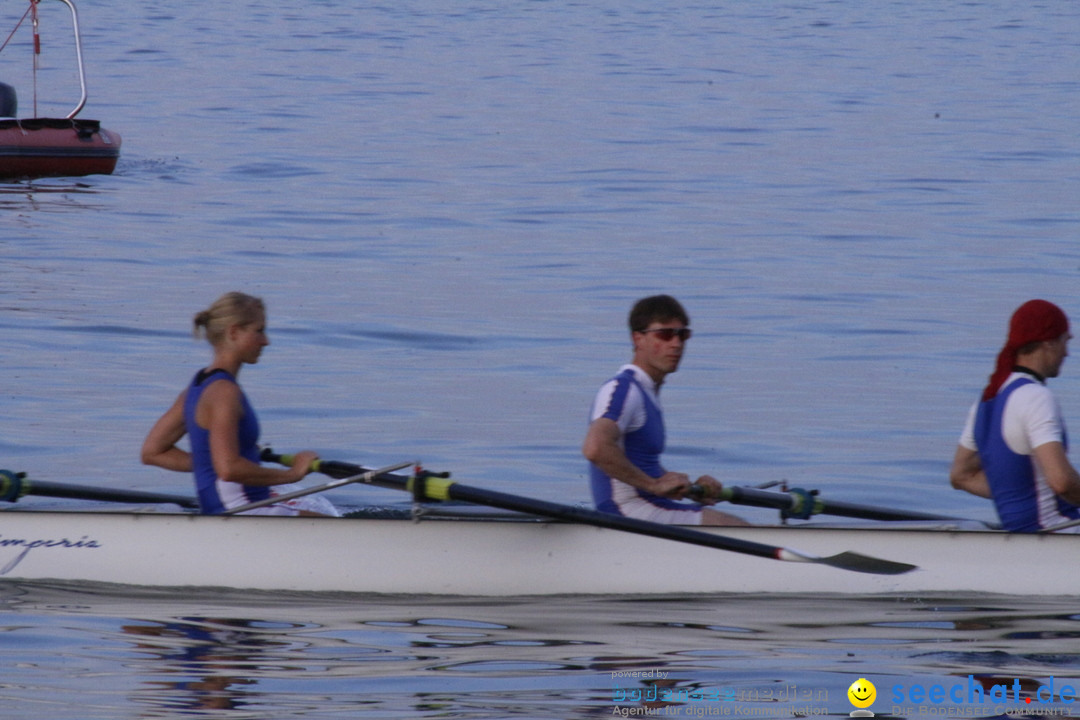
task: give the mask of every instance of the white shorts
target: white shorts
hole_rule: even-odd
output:
[[[342,514],[331,502],[320,496],[309,495],[239,513],[239,515],[292,516],[298,516],[302,510],[339,518]]]
[[[702,508],[689,506],[685,509],[674,509],[659,507],[639,497],[635,497],[619,503],[618,506],[622,514],[627,517],[663,524],[678,525],[701,525],[703,517]]]

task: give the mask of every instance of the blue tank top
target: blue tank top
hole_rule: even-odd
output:
[[[226,509],[217,489],[218,475],[214,469],[211,455],[208,430],[199,426],[195,419],[196,409],[202,394],[213,382],[227,381],[238,385],[234,376],[223,369],[201,370],[193,379],[186,394],[184,408],[185,423],[190,442],[193,470],[201,512],[205,514],[219,514]],[[257,417],[245,395],[241,392],[243,413],[239,421],[238,434],[240,454],[245,458],[255,463],[260,463],[258,441],[260,429]],[[271,489],[266,486],[241,486],[249,503],[271,497]]]
[[[651,477],[660,477],[666,472],[659,461],[665,447],[665,431],[662,412],[634,376],[633,371],[628,368],[614,378],[616,385],[607,408],[601,416],[617,422],[623,413],[631,387],[637,387],[644,401],[647,421],[641,427],[623,436],[625,454],[632,464]],[[595,506],[599,511],[621,514],[612,497],[612,479],[594,464],[590,462],[590,482]],[[685,508],[685,504],[635,488],[635,492],[641,497],[660,507],[676,509]]]
[[[1018,379],[993,398],[982,402],[978,407],[974,429],[974,435],[980,458],[1002,526],[1006,531],[1032,533],[1042,530],[1039,518],[1039,501],[1035,466],[1031,456],[1016,453],[1008,447],[1003,434],[1002,423],[1005,406],[1010,395],[1017,389],[1035,381],[1028,379]],[[1064,517],[1079,518],[1078,508],[1056,497],[1057,509]]]

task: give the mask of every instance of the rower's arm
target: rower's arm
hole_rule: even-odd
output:
[[[191,454],[175,445],[186,433],[183,409],[186,391],[176,399],[173,404],[158,420],[145,438],[141,451],[141,459],[144,464],[157,466],[167,469],[182,472],[192,472]]]
[[[217,381],[204,390],[199,402],[198,414],[206,417],[211,458],[215,472],[221,480],[253,486],[271,486],[297,482],[310,472],[310,466],[318,456],[309,450],[295,454],[292,466],[282,469],[264,466],[249,460],[241,455],[238,429],[243,410],[239,387],[233,383]]]
[[[962,445],[958,445],[950,471],[950,480],[952,487],[988,499],[993,497],[978,452],[967,448]]]
[[[1052,440],[1033,449],[1034,458],[1045,478],[1047,483],[1054,492],[1068,502],[1080,506],[1080,475],[1068,460],[1063,444]]]
[[[658,478],[653,478],[641,470],[628,459],[619,442],[621,432],[617,424],[609,418],[600,417],[590,424],[582,449],[584,456],[609,476],[639,488],[658,495],[679,499],[684,497],[690,486],[689,478],[683,473],[668,472]]]

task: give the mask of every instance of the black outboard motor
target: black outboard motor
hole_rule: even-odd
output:
[[[0,118],[13,118],[17,117],[17,98],[15,89],[11,86],[4,83],[0,82]]]

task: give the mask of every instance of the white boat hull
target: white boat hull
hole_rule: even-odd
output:
[[[1030,595],[1080,595],[1080,576],[1068,569],[1080,548],[1077,535],[1016,535],[987,531],[903,529],[880,525],[869,528],[779,527],[723,528],[718,534],[776,545],[823,557],[846,551],[918,565],[916,570],[900,575],[874,575],[847,571],[812,563],[784,562],[571,523],[474,520],[426,520],[248,517],[220,517],[158,513],[0,511],[0,581],[96,582],[155,587],[218,587],[297,591],[488,596],[572,594],[799,593],[890,594],[955,592]]]

